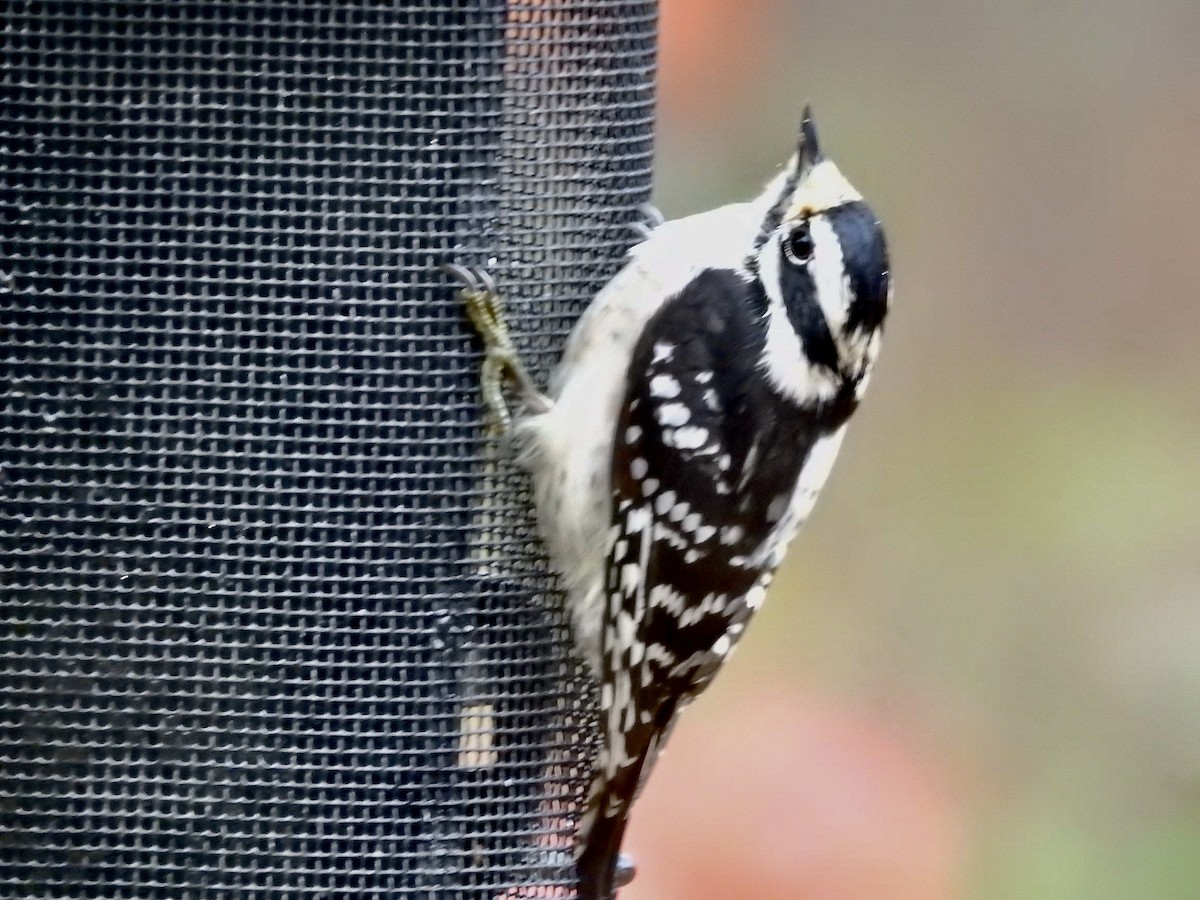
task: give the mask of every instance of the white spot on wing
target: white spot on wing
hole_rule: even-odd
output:
[[[657,643],[652,643],[647,645],[646,652],[647,661],[656,662],[665,667],[673,666],[675,660],[674,654],[668,648],[661,644]],[[648,671],[643,675],[650,675]]]
[[[648,470],[648,463],[644,458],[636,457],[631,461],[630,469],[632,476],[639,481],[647,476]]]
[[[739,491],[743,490],[754,473],[757,460],[758,448],[757,441],[750,446],[742,466],[741,476],[737,487]]]
[[[664,541],[674,548],[683,550],[688,547],[688,541],[680,534],[661,521],[656,521],[653,530],[653,536],[655,541]]]
[[[765,598],[766,590],[761,584],[756,584],[747,594],[745,598],[745,603],[748,608],[752,610],[757,610],[762,604]]]
[[[632,534],[642,532],[650,524],[651,518],[651,513],[648,507],[640,507],[629,512],[627,518],[627,533]]]
[[[641,574],[640,567],[635,563],[627,563],[622,566],[621,579],[621,591],[627,595],[631,595],[635,593],[641,578]]]
[[[657,408],[655,412],[658,423],[664,427],[685,425],[690,419],[690,411],[683,403],[667,403]]]
[[[653,377],[650,382],[649,387],[652,396],[663,399],[671,399],[679,395],[681,388],[679,382],[672,376],[668,374],[661,374]]]
[[[679,616],[684,608],[685,598],[669,586],[660,584],[653,587],[650,593],[650,604],[654,607],[663,607],[675,616]]]
[[[617,647],[621,650],[631,647],[634,642],[635,622],[628,612],[622,611],[617,618]]]
[[[709,434],[707,429],[696,426],[687,426],[676,429],[674,435],[674,446],[680,449],[697,449],[707,441]]]

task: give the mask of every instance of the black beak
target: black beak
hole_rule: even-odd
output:
[[[799,183],[816,165],[825,159],[821,152],[815,124],[812,118],[810,105],[806,104],[802,117],[795,165],[789,165],[788,176],[774,204],[768,212],[755,242],[755,250],[760,249],[781,222],[785,211]]]
[[[818,134],[815,123],[812,117],[811,106],[806,104],[803,114],[800,130],[800,140],[798,150],[799,168],[802,173],[809,170],[824,159],[820,149]]]

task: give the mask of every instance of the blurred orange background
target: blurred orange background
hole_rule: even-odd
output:
[[[732,664],[682,721],[635,814],[628,846],[641,871],[621,900],[1106,900],[1200,898],[1200,301],[1193,272],[1200,236],[1200,4],[1187,0],[895,4],[877,0],[663,0],[656,199],[669,217],[752,196],[789,155],[801,107],[811,99],[826,147],[888,225],[898,292],[881,364],[828,488]]]

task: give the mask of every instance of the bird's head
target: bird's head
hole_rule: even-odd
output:
[[[770,184],[758,207],[767,209],[749,264],[761,282],[767,300],[765,369],[772,384],[783,394],[805,405],[826,401],[850,388],[857,399],[866,385],[879,345],[881,329],[891,301],[891,281],[884,228],[860,195],[822,151],[810,110],[805,108],[798,147],[785,172]]]

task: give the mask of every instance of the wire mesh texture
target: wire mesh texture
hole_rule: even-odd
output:
[[[572,322],[634,238],[629,226],[649,194],[656,4],[629,0],[231,0],[227,2],[6,0],[0,6],[0,548],[0,897],[374,898],[571,896],[566,846],[594,745],[590,703],[530,521],[525,482],[485,436],[478,390],[480,350],[442,263],[487,266],[508,298],[510,324],[532,370],[544,378]]]

